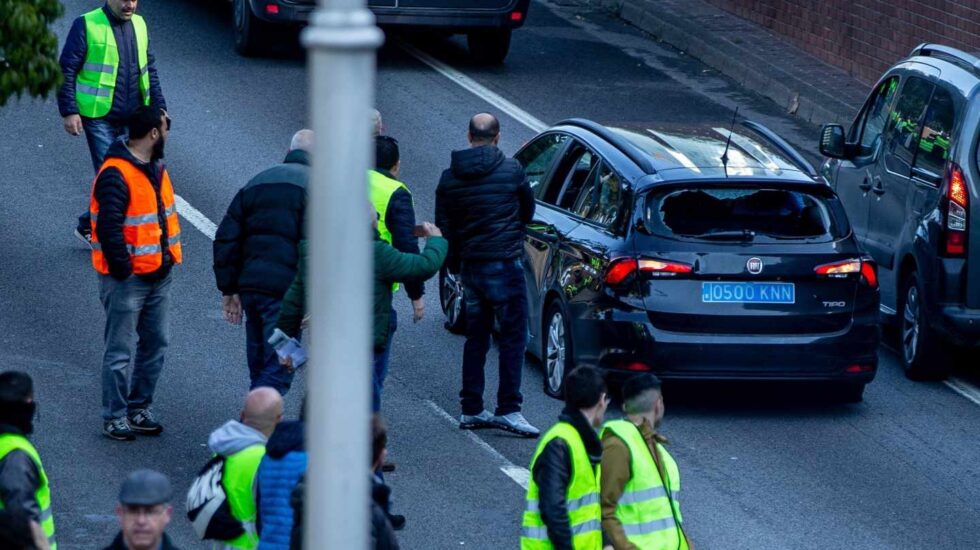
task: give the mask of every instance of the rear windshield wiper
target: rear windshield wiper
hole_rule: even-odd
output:
[[[689,237],[708,240],[723,240],[746,241],[753,241],[756,235],[754,231],[744,229],[742,230],[715,230],[696,235],[689,235]]]

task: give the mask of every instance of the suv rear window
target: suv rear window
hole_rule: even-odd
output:
[[[845,237],[848,230],[839,201],[798,190],[758,187],[700,187],[651,192],[646,201],[644,216],[648,227],[653,233],[663,236],[686,239],[772,242],[788,240],[829,241]]]

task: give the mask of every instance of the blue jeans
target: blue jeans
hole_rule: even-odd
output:
[[[264,294],[243,292],[240,296],[245,317],[247,363],[250,377],[250,388],[272,387],[285,396],[291,385],[293,375],[280,365],[274,347],[267,342],[274,332],[281,305],[281,299]]]
[[[373,371],[373,390],[372,409],[375,413],[380,412],[382,395],[384,382],[387,375],[388,369],[390,352],[393,336],[397,328],[397,314],[392,308],[389,321],[389,330],[387,340],[384,349],[380,351],[374,350]]]
[[[476,415],[484,410],[483,398],[485,382],[484,369],[495,318],[499,325],[498,345],[499,351],[499,384],[497,398],[496,416],[520,411],[523,400],[520,390],[524,358],[527,342],[527,321],[528,309],[523,265],[520,259],[500,261],[480,262],[464,262],[461,271],[461,278],[465,291],[466,339],[463,358],[463,382],[460,394],[463,415]]]
[[[169,341],[169,293],[172,276],[168,276],[158,281],[148,282],[137,276],[131,276],[121,282],[109,275],[100,275],[100,298],[106,312],[105,347],[102,365],[102,415],[105,420],[117,419],[151,405],[156,384],[163,367],[165,354]],[[133,366],[131,378],[127,383],[126,370],[132,360]]]
[[[103,118],[87,118],[83,117],[82,122],[94,170],[97,174],[112,143],[120,139],[128,139],[128,129],[126,125],[109,123]],[[78,219],[78,227],[80,231],[91,231],[90,213],[87,209]]]

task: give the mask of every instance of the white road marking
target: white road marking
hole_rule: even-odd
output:
[[[971,384],[961,379],[955,377],[951,377],[943,382],[944,384],[962,396],[980,406],[980,390]]]
[[[460,430],[473,442],[496,460],[501,471],[521,487],[526,490],[528,486],[530,478],[530,473],[528,469],[515,465],[489,444],[478,436],[472,430]],[[425,400],[426,404],[439,416],[448,421],[453,427],[458,429],[458,421],[436,403],[430,400]]]
[[[214,240],[217,228],[216,224],[209,219],[202,213],[196,209],[180,196],[175,194],[175,201],[178,213],[199,230],[210,239]]]
[[[546,129],[548,125],[495,92],[494,92],[457,70],[404,41],[400,41],[399,46],[407,52],[453,82],[499,109],[515,120],[537,133]]]

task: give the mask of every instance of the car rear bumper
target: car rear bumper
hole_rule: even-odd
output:
[[[969,345],[975,345],[980,344],[980,309],[967,308],[961,305],[949,305],[942,308],[940,312],[940,329],[949,338],[958,343]]]
[[[843,330],[830,333],[807,335],[723,335],[664,331],[645,321],[646,314],[624,314],[592,322],[579,320],[580,329],[575,336],[577,341],[587,330],[593,334],[585,337],[589,344],[579,348],[585,354],[578,354],[581,362],[590,363],[607,370],[640,371],[644,366],[664,379],[721,380],[794,380],[870,382],[877,372],[880,331],[875,315],[869,314],[856,318]],[[582,347],[598,350],[590,355]],[[853,372],[855,366],[863,367],[859,372]]]
[[[521,0],[514,8],[506,10],[481,10],[402,8],[372,8],[376,17],[376,23],[383,27],[405,27],[447,30],[453,32],[463,32],[476,29],[511,29],[523,26],[527,16],[528,0]],[[312,13],[316,7],[315,3],[292,2],[285,0],[250,0],[253,10],[257,17],[267,22],[280,23],[305,24],[309,22]],[[276,5],[277,13],[269,13],[266,5]],[[519,13],[520,17],[515,19],[514,13]]]

